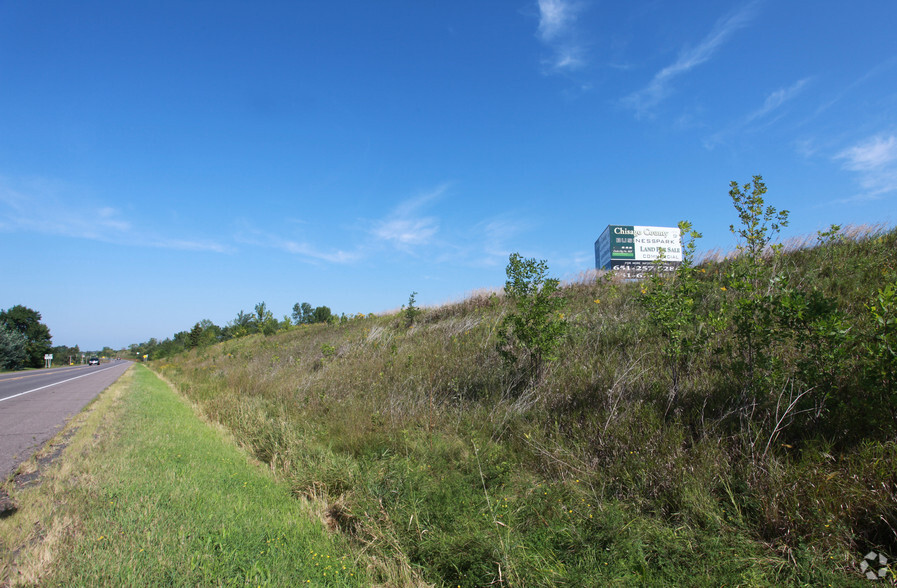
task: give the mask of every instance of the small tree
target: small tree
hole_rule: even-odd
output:
[[[249,334],[255,332],[255,325],[252,314],[241,310],[237,314],[234,320],[229,323],[226,328],[229,337],[241,337]]]
[[[257,326],[258,331],[265,335],[270,335],[276,332],[278,328],[278,322],[271,311],[267,307],[265,302],[260,302],[255,307],[255,314],[253,318]]]
[[[741,186],[735,181],[731,181],[729,194],[738,213],[741,224],[737,229],[735,225],[730,225],[730,231],[741,239],[737,246],[738,252],[751,260],[761,259],[769,246],[775,251],[781,250],[781,245],[771,245],[773,239],[781,228],[787,227],[789,211],[785,210],[779,211],[771,205],[766,205],[763,196],[768,191],[761,175],[754,175],[751,183],[747,183]]]
[[[735,366],[742,376],[743,388],[741,402],[742,418],[756,405],[759,389],[772,382],[764,381],[769,374],[770,360],[769,350],[773,340],[776,324],[778,278],[776,274],[782,251],[782,244],[771,244],[781,228],[788,226],[788,210],[779,211],[774,207],[765,203],[766,186],[761,176],[755,175],[751,183],[740,186],[736,181],[731,181],[729,194],[740,219],[740,226],[730,225],[730,231],[738,237],[737,256],[729,267],[726,287],[731,290],[729,308],[734,325],[734,337],[740,357]]]
[[[658,328],[664,341],[663,355],[672,380],[669,394],[668,407],[674,402],[680,391],[680,379],[687,369],[689,358],[695,349],[703,344],[707,338],[706,330],[702,330],[702,318],[698,315],[700,287],[694,264],[696,240],[702,237],[686,220],[678,224],[682,238],[683,260],[673,273],[663,272],[663,255],[657,260],[655,271],[643,285],[641,300],[648,311],[649,320]]]
[[[516,365],[522,361],[531,378],[536,379],[540,376],[544,362],[556,359],[556,351],[566,330],[563,310],[567,303],[559,289],[559,280],[546,277],[548,267],[546,262],[521,257],[517,252],[509,256],[509,263],[506,269],[507,280],[505,286],[505,293],[514,304],[515,310],[504,317],[499,329],[498,350],[507,363]]]
[[[407,306],[403,310],[406,328],[410,328],[413,324],[421,312],[420,308],[416,306],[416,300],[415,300],[417,292],[411,292]]]
[[[295,324],[308,324],[312,322],[312,317],[313,309],[309,302],[295,303],[293,309],[292,317]]]
[[[202,335],[199,344],[202,346],[206,346],[214,344],[221,340],[223,335],[222,328],[215,324],[209,319],[204,319],[199,322],[199,324],[202,329]]]
[[[872,329],[871,336],[864,344],[867,363],[867,370],[872,390],[879,389],[882,396],[883,409],[889,411],[893,420],[893,424],[897,426],[897,279],[879,290],[873,302],[866,306],[872,321]]]
[[[187,336],[185,345],[187,349],[192,349],[200,346],[202,339],[203,329],[200,323],[196,323]]]
[[[325,323],[332,322],[334,317],[330,308],[326,306],[320,306],[315,308],[312,314],[310,322],[315,323]]]

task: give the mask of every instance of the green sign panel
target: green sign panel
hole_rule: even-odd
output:
[[[635,231],[634,226],[610,225],[608,228],[608,234],[610,249],[610,255],[611,259],[635,259],[635,243],[634,245]]]

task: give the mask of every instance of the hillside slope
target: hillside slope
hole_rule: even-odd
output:
[[[273,336],[252,335],[156,362],[153,366],[290,484],[295,493],[320,502],[335,530],[350,537],[380,583],[482,586],[499,582],[519,586],[863,584],[858,564],[870,549],[897,557],[897,381],[894,356],[897,307],[897,231],[822,234],[817,245],[776,253],[768,249],[686,268],[675,276],[630,283],[593,275],[559,289],[563,309],[543,318],[542,328],[560,323],[558,347],[540,359],[539,341],[514,332],[506,319],[527,312],[520,302],[503,296],[479,296],[410,316],[361,317],[331,325],[305,325]]]

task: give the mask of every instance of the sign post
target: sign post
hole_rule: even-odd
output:
[[[45,368],[50,368],[53,357],[53,354],[45,354],[44,356],[45,364]]]

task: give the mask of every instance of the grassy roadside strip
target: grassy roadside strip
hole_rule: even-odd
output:
[[[61,459],[48,470],[40,486],[12,491],[20,509],[14,516],[0,520],[0,585],[85,586],[181,586],[220,585],[283,586],[310,585],[345,586],[369,585],[364,569],[343,554],[348,552],[289,490],[247,459],[223,434],[200,421],[188,405],[146,367],[136,365],[94,403]]]

